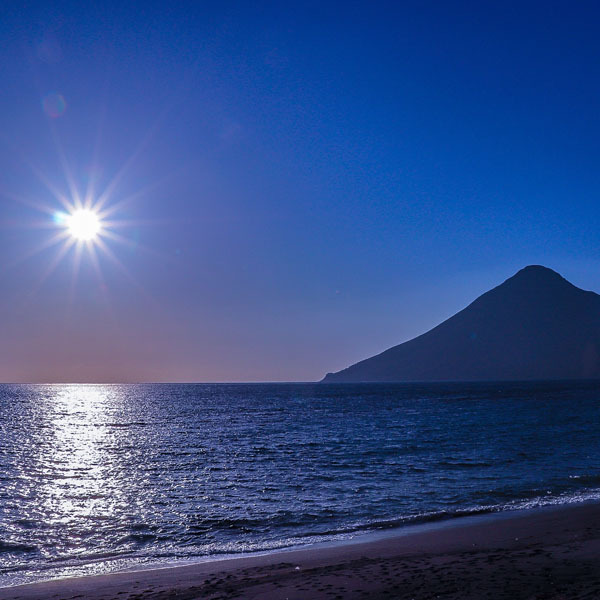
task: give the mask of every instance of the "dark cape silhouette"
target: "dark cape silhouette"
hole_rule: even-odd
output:
[[[577,288],[553,270],[542,266],[534,265],[524,268],[500,285],[479,297],[469,306],[426,333],[335,373],[327,373],[324,383],[363,382],[521,380],[600,378],[600,295]]]

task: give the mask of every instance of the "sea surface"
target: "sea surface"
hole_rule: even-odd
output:
[[[322,541],[354,538],[366,532],[470,514],[600,499],[600,383],[542,383],[354,385],[271,384],[241,385],[0,385],[0,585],[127,568],[141,568],[241,553],[271,550]]]

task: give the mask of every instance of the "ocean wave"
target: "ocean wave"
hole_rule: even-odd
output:
[[[39,550],[38,546],[20,543],[8,542],[0,540],[0,553],[14,553],[18,554],[31,553],[37,552]]]
[[[593,501],[600,501],[600,488],[560,494],[537,495],[531,498],[515,499],[509,502],[495,504],[470,506],[448,510],[439,510],[399,516],[386,519],[368,520],[337,528],[317,530],[296,535],[299,540],[316,536],[328,536],[333,537],[341,535],[381,530],[395,529],[410,525],[422,524],[473,516],[519,510],[525,510],[550,506],[558,506]]]
[[[444,460],[437,462],[438,466],[444,467],[457,468],[457,469],[464,468],[475,468],[490,467],[494,466],[494,463],[488,461],[468,460]]]

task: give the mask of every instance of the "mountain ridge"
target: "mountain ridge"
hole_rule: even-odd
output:
[[[528,265],[499,285],[484,293],[462,310],[423,334],[335,373],[328,373],[322,381],[326,383],[341,382],[462,381],[600,378],[600,295],[576,287],[555,271],[541,265]]]

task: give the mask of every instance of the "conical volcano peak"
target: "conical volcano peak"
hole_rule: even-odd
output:
[[[563,284],[571,287],[575,287],[557,272],[547,267],[540,265],[530,265],[523,268],[506,281],[522,284],[528,287],[533,286],[539,286]]]
[[[530,279],[550,279],[566,281],[566,279],[559,273],[541,265],[527,265],[527,266],[516,272],[513,277],[519,277],[523,278],[526,277]]]
[[[501,284],[482,295],[464,309],[424,334],[325,377],[326,382],[360,382],[514,380],[600,378],[600,296],[593,292],[581,290],[552,269],[539,265],[531,265],[522,269]]]

